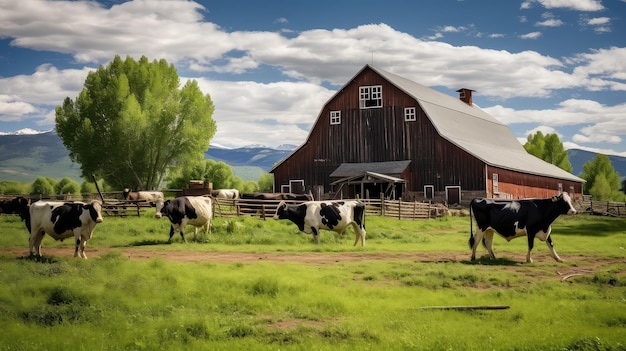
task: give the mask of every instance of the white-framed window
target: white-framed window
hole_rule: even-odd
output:
[[[416,121],[416,108],[414,107],[406,107],[408,108],[404,108],[404,117],[405,121]]]
[[[434,185],[425,185],[424,188],[424,198],[427,199],[433,199],[434,197]]]
[[[563,192],[563,185],[562,183],[558,183],[558,192],[561,193]]]
[[[499,192],[498,178],[498,174],[497,173],[493,173],[492,175],[493,185],[493,192],[494,194],[498,194]]]
[[[341,111],[330,111],[330,124],[332,125],[336,125],[341,124]]]
[[[381,84],[376,86],[364,86],[360,87],[360,98],[359,96],[360,104],[360,108],[363,109],[374,108],[378,108],[382,107],[382,88]]]

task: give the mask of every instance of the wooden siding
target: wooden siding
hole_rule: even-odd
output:
[[[273,170],[276,190],[294,179],[305,179],[305,191],[316,194],[337,191],[329,185],[336,180],[327,176],[343,163],[364,163],[411,160],[408,171],[401,177],[407,181],[404,190],[404,194],[423,193],[424,185],[432,185],[436,194],[445,193],[446,187],[459,186],[462,192],[485,194],[493,197],[491,174],[484,163],[439,135],[430,120],[414,98],[402,91],[372,70],[367,67],[324,105],[306,143]],[[500,177],[500,193],[516,197],[542,197],[537,195],[525,196],[540,193],[531,189],[555,189],[557,183],[562,181],[564,191],[569,191],[571,184],[580,194],[581,184],[498,169]],[[359,109],[359,87],[382,85],[383,108]],[[416,121],[405,121],[404,112],[405,107],[416,107]],[[341,124],[330,125],[330,111],[341,111]]]
[[[547,198],[559,194],[559,184],[561,184],[561,190],[570,193],[574,199],[582,198],[582,183],[575,182],[529,174],[521,173],[490,166],[487,169],[487,197],[509,199],[536,198]],[[493,175],[495,172],[498,176],[498,192],[494,194],[493,181]]]

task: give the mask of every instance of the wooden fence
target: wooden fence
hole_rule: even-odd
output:
[[[366,215],[386,216],[403,220],[414,220],[440,217],[448,213],[447,207],[419,202],[407,202],[396,200],[366,199],[368,200],[358,200],[365,204],[366,211]],[[257,216],[263,219],[273,217],[281,200],[224,199],[214,199],[215,203],[214,210],[214,215],[221,217],[233,217],[243,215]],[[290,204],[296,204],[305,202],[306,201],[285,201]]]

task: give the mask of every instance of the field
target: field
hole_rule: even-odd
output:
[[[446,217],[434,220],[406,221],[371,216],[366,219],[367,237],[366,247],[353,247],[354,233],[350,230],[344,236],[322,231],[320,246],[288,221],[261,220],[249,217],[214,219],[212,233],[195,236],[189,227],[186,244],[178,236],[168,245],[169,221],[153,219],[150,210],[142,217],[106,218],[87,245],[88,260],[73,258],[73,240],[58,242],[47,236],[43,242],[43,259],[28,257],[28,233],[18,217],[0,216],[0,326],[3,331],[0,346],[1,350],[181,350],[468,350],[626,350],[626,219],[579,215],[558,218],[553,227],[553,239],[564,264],[553,261],[544,243],[536,241],[533,264],[525,263],[526,239],[508,241],[497,237],[493,243],[498,260],[488,261],[484,248],[478,250],[479,261],[469,262],[469,217]],[[441,309],[445,306],[496,307],[504,309]]]

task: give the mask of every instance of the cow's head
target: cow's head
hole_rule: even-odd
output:
[[[276,219],[288,219],[288,205],[285,201],[281,201],[278,206],[276,210],[276,212],[273,218]]]
[[[155,218],[160,219],[163,215],[167,215],[168,212],[170,207],[171,207],[171,202],[172,201],[168,200],[161,203],[160,207],[159,208],[159,204],[157,201],[156,209]],[[161,202],[162,200],[158,201]]]
[[[559,202],[560,204],[560,208],[562,209],[562,213],[571,214],[576,214],[577,212],[575,208],[573,206],[571,198],[567,192],[563,192],[558,196],[554,196],[552,199],[553,202]]]
[[[166,203],[169,203],[169,200],[166,202],[163,201],[163,199],[158,199],[155,205],[156,206],[156,210],[155,217],[156,218],[158,219],[162,217],[162,213],[161,212]]]
[[[103,222],[102,211],[102,205],[100,201],[94,200],[89,204],[84,206],[89,210],[89,212],[91,217],[96,223],[100,223]]]

